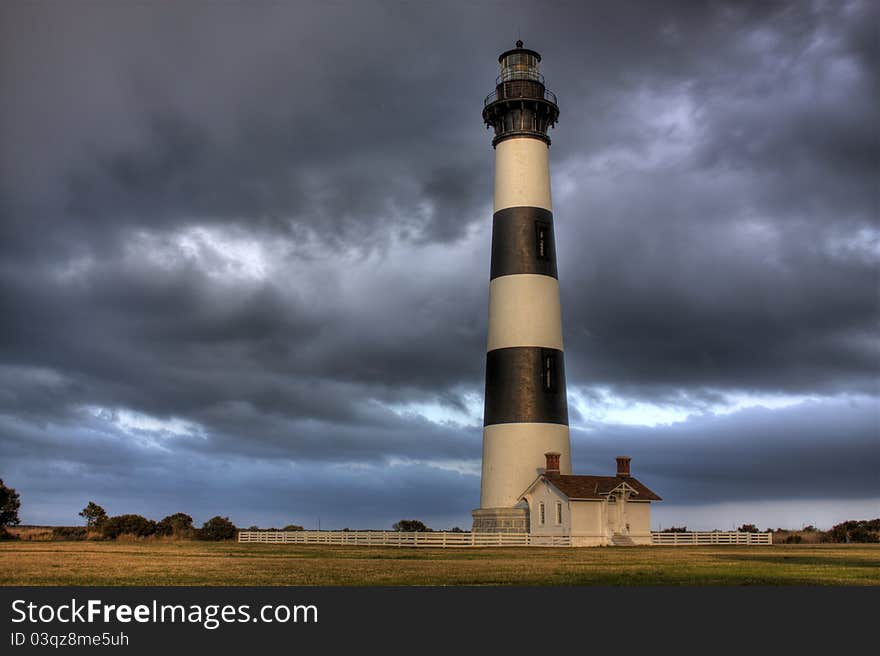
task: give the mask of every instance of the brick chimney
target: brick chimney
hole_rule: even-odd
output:
[[[545,474],[559,474],[560,470],[560,453],[556,452],[548,452],[544,454],[546,459]]]
[[[631,458],[627,456],[616,456],[617,466],[617,477],[622,478],[626,478],[630,477],[630,464]]]

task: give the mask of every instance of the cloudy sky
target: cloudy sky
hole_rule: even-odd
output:
[[[872,2],[644,3],[326,3],[2,3],[0,23],[0,478],[20,491],[24,523],[77,523],[77,511],[92,499],[112,513],[227,515],[239,525],[382,528],[403,517],[419,517],[435,528],[468,527],[478,501],[494,152],[479,113],[497,74],[497,56],[519,37],[544,55],[543,70],[562,107],[550,154],[563,311],[574,468],[577,473],[611,474],[616,454],[632,455],[634,474],[666,499],[654,511],[653,524],[728,529],[741,523],[796,527],[880,515],[880,405],[878,175],[880,171],[878,10]]]

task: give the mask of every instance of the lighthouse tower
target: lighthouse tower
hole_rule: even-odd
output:
[[[563,356],[563,343],[548,160],[550,140],[547,133],[557,120],[559,111],[555,95],[546,89],[539,68],[541,56],[518,41],[515,48],[500,55],[501,69],[494,92],[486,98],[482,115],[487,126],[494,128],[495,175],[485,395],[480,508],[473,511],[474,532],[528,532],[530,508],[519,497],[546,468],[546,453],[558,454],[558,473],[572,474]]]

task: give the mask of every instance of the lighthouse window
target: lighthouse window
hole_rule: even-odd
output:
[[[562,505],[560,502],[556,502],[556,524],[562,524]]]
[[[550,260],[550,245],[549,241],[550,229],[550,225],[542,221],[536,221],[536,243],[537,257],[539,260],[548,261]]]
[[[542,380],[545,391],[551,392],[556,391],[556,353],[547,351],[543,353],[543,363]]]
[[[543,525],[545,524],[545,506],[543,502],[539,502],[539,522],[542,526]]]

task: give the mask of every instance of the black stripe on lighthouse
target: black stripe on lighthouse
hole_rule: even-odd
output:
[[[494,212],[493,220],[490,279],[512,274],[539,274],[558,278],[557,271],[552,211],[536,207],[510,207]]]
[[[563,354],[561,350],[543,347],[522,346],[495,349],[487,353],[485,402],[484,409],[484,426],[508,423],[550,423],[568,425],[567,405]]]

